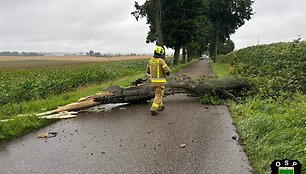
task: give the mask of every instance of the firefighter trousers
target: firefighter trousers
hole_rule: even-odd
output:
[[[160,109],[163,105],[163,100],[165,85],[160,85],[158,86],[153,86],[155,93],[155,97],[152,104],[151,111],[156,111]]]

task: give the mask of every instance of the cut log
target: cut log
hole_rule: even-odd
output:
[[[75,111],[102,104],[127,103],[131,103],[147,101],[154,98],[154,92],[150,82],[143,80],[137,79],[133,84],[134,86],[124,88],[116,86],[110,87],[104,91],[98,94],[81,99],[77,102],[64,106],[60,107],[57,109],[43,113],[37,115],[40,117],[51,118],[53,117],[45,117],[48,115],[56,114],[61,112],[68,111]],[[168,79],[165,91],[165,96],[172,95],[178,93],[187,93],[193,96],[200,96],[209,91],[219,91],[222,95],[235,100],[235,96],[229,91],[235,91],[235,93],[238,93],[245,89],[250,89],[251,85],[245,78],[234,77],[221,79],[201,77],[196,80],[192,80],[189,76],[179,76]]]

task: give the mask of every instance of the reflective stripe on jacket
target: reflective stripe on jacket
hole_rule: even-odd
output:
[[[150,59],[147,68],[147,73],[150,74],[152,84],[153,83],[166,83],[166,74],[170,74],[170,69],[164,60],[165,59],[159,58],[154,58],[154,57]]]

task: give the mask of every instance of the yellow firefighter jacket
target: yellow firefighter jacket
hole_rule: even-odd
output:
[[[170,75],[170,69],[166,63],[164,59],[160,58],[154,58],[154,57],[150,59],[147,68],[147,73],[150,74],[150,78],[153,85],[153,86],[157,86],[164,85],[166,82],[166,75]]]

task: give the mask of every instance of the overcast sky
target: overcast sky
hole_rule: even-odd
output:
[[[72,52],[89,51],[90,49],[104,53],[128,53],[132,52],[141,53],[152,53],[155,44],[146,44],[145,40],[148,29],[145,19],[137,22],[130,14],[134,9],[134,0],[0,0],[0,51],[41,51],[46,52],[63,51]],[[255,0],[253,7],[255,13],[249,21],[232,36],[237,48],[241,48],[251,45],[261,44],[282,41],[289,41],[298,38],[299,34],[304,40],[306,36],[306,0]],[[144,0],[139,0],[139,2],[144,2]]]
[[[241,48],[252,45],[257,45],[259,39],[259,44],[264,44],[283,41],[282,42],[292,41],[300,36],[304,41],[306,38],[306,0],[255,0],[252,6],[255,13],[251,20],[247,21],[245,25],[238,29],[232,37],[234,41],[237,48]]]

